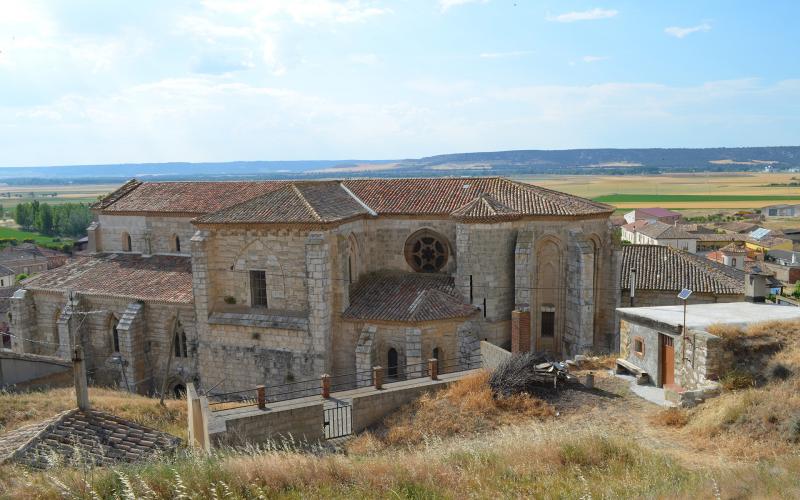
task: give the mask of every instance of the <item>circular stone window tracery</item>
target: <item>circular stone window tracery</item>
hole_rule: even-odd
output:
[[[445,239],[441,235],[429,230],[423,230],[412,234],[407,241],[405,247],[405,258],[409,265],[417,272],[437,272],[443,269],[448,260],[449,254],[448,246]]]

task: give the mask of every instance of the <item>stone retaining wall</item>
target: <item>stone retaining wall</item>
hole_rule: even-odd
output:
[[[512,353],[487,341],[481,341],[480,346],[482,365],[486,370],[495,370],[502,362],[511,357]]]

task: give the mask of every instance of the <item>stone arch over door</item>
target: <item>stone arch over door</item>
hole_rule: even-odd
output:
[[[266,278],[268,307],[272,309],[286,309],[286,274],[278,258],[260,239],[256,239],[245,246],[236,256],[231,269],[234,273],[234,280],[239,286],[238,293],[234,296],[244,304],[250,304],[250,281],[249,272],[253,270],[264,271]]]
[[[542,351],[561,352],[565,322],[566,292],[565,253],[563,243],[557,238],[553,236],[546,236],[537,243],[533,284],[535,301],[531,310],[531,324],[535,350]]]

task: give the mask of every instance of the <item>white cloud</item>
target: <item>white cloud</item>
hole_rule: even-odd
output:
[[[607,56],[596,56],[588,55],[582,57],[582,61],[586,63],[591,63],[607,60],[610,58]]]
[[[348,56],[348,60],[353,64],[360,65],[373,66],[379,63],[379,59],[377,55],[373,53],[355,53]]]
[[[605,19],[614,17],[618,14],[618,10],[609,9],[595,8],[587,11],[575,11],[553,16],[548,16],[546,20],[550,21],[566,23],[580,21]]]
[[[480,54],[479,57],[486,59],[494,59],[511,58],[520,57],[532,54],[534,51],[524,50],[517,51],[493,52],[485,52]]]
[[[449,10],[451,8],[474,3],[488,3],[489,0],[439,0],[439,5],[442,12]]]
[[[678,38],[683,38],[693,33],[700,32],[706,32],[711,30],[711,25],[707,23],[704,23],[699,25],[690,27],[680,27],[674,26],[665,28],[665,33],[671,36]]]

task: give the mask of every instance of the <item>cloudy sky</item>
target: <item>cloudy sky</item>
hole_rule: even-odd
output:
[[[585,2],[558,0],[168,0],[0,0],[0,166],[182,161],[410,158],[440,153],[514,149],[552,149],[590,147],[692,147],[800,144],[800,2],[727,0]]]

